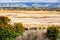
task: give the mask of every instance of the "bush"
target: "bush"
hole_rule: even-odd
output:
[[[6,20],[6,17],[0,17],[0,40],[16,40],[14,39],[20,35],[22,35],[24,30],[22,32],[23,27],[22,24],[17,25],[17,22],[16,25],[13,26],[13,25],[8,24],[8,20],[7,22],[5,21],[9,19],[8,16]],[[14,28],[14,26],[15,26],[15,27]]]
[[[4,16],[0,16],[0,23],[6,24],[11,21],[10,20],[9,18]]]
[[[59,36],[59,26],[57,26],[51,25],[53,26],[48,26],[47,31],[47,35],[49,38],[49,39],[53,40],[57,40],[57,39]]]
[[[3,40],[11,40],[16,39],[14,38],[18,36],[18,32],[15,32],[13,28],[14,27],[4,26],[2,29],[0,26],[0,39]]]
[[[23,31],[24,33],[24,28],[22,24],[23,23],[14,23],[14,28],[17,30],[14,30],[22,35]]]

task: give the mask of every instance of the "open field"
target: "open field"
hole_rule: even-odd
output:
[[[47,31],[46,29],[48,27],[49,24],[51,26],[51,25],[59,25],[60,26],[60,11],[9,11],[9,10],[6,10],[4,11],[4,10],[2,10],[0,11],[0,16],[6,16],[9,17],[11,20],[10,22],[12,25],[14,23],[22,22],[23,23],[24,28],[27,28],[28,29],[28,31],[26,29],[25,32],[23,33],[23,36],[19,36],[19,37],[17,37],[17,40],[33,40],[34,38],[35,40],[50,40],[46,36],[45,34]],[[34,30],[34,28],[37,28],[38,30]],[[40,28],[42,28],[40,29]],[[29,30],[29,29],[31,29]],[[45,28],[45,29],[44,29]],[[32,30],[33,29],[33,30]]]
[[[10,24],[11,23],[17,22],[21,22],[25,25],[24,26],[28,27],[26,26],[36,27],[34,26],[38,27],[39,25],[41,26],[45,25],[43,26],[53,24],[60,25],[60,11],[13,11],[5,10],[1,10],[0,12],[0,16],[8,16],[11,20]],[[40,25],[40,24],[41,24],[42,25]]]

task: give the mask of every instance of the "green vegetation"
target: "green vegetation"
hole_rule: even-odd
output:
[[[59,37],[59,26],[54,26],[53,24],[52,26],[48,26],[47,31],[47,35],[49,38],[49,39],[53,40],[57,40]]]
[[[24,30],[22,23],[15,23],[15,25],[12,25],[8,24],[10,21],[11,20],[7,17],[2,17],[1,15],[0,20],[0,40],[15,40],[16,36],[17,38],[18,36],[23,34]]]
[[[8,17],[0,16],[0,24],[6,24],[11,21],[10,20]]]
[[[24,29],[22,23],[15,23],[14,26],[16,30],[16,32],[19,32],[22,36],[22,34],[24,31]]]
[[[0,40],[15,40],[16,38],[17,37],[21,35],[23,35],[24,29],[23,25],[21,24],[23,23],[14,23],[14,25],[11,25],[9,24],[10,20],[8,17],[2,16],[0,18]],[[59,39],[60,35],[60,29],[59,31],[60,27],[59,29],[60,26],[55,25],[57,26],[53,25],[52,26],[48,26],[47,31],[47,37],[51,40],[55,40]],[[28,38],[26,39],[30,40],[28,39],[37,40],[38,38],[38,36],[40,36],[39,33],[37,37],[37,34],[31,33],[33,34],[27,34],[28,36],[27,35]],[[43,29],[46,29],[44,26]],[[41,29],[41,28],[42,27],[38,28]],[[33,36],[32,37],[32,38],[29,37]],[[35,27],[34,29],[36,29]],[[33,28],[32,27],[32,29],[33,29]],[[24,38],[24,40],[25,40],[25,39]]]

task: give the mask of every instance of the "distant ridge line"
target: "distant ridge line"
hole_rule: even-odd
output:
[[[43,2],[37,3],[33,2],[27,3],[29,2],[20,2],[8,3],[1,3],[0,1],[0,8],[3,7],[1,8],[6,7],[11,7],[24,8],[60,8],[60,3],[55,2],[57,3],[49,3]]]

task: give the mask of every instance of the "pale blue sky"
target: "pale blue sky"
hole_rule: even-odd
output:
[[[0,2],[60,2],[60,0],[0,0]]]

